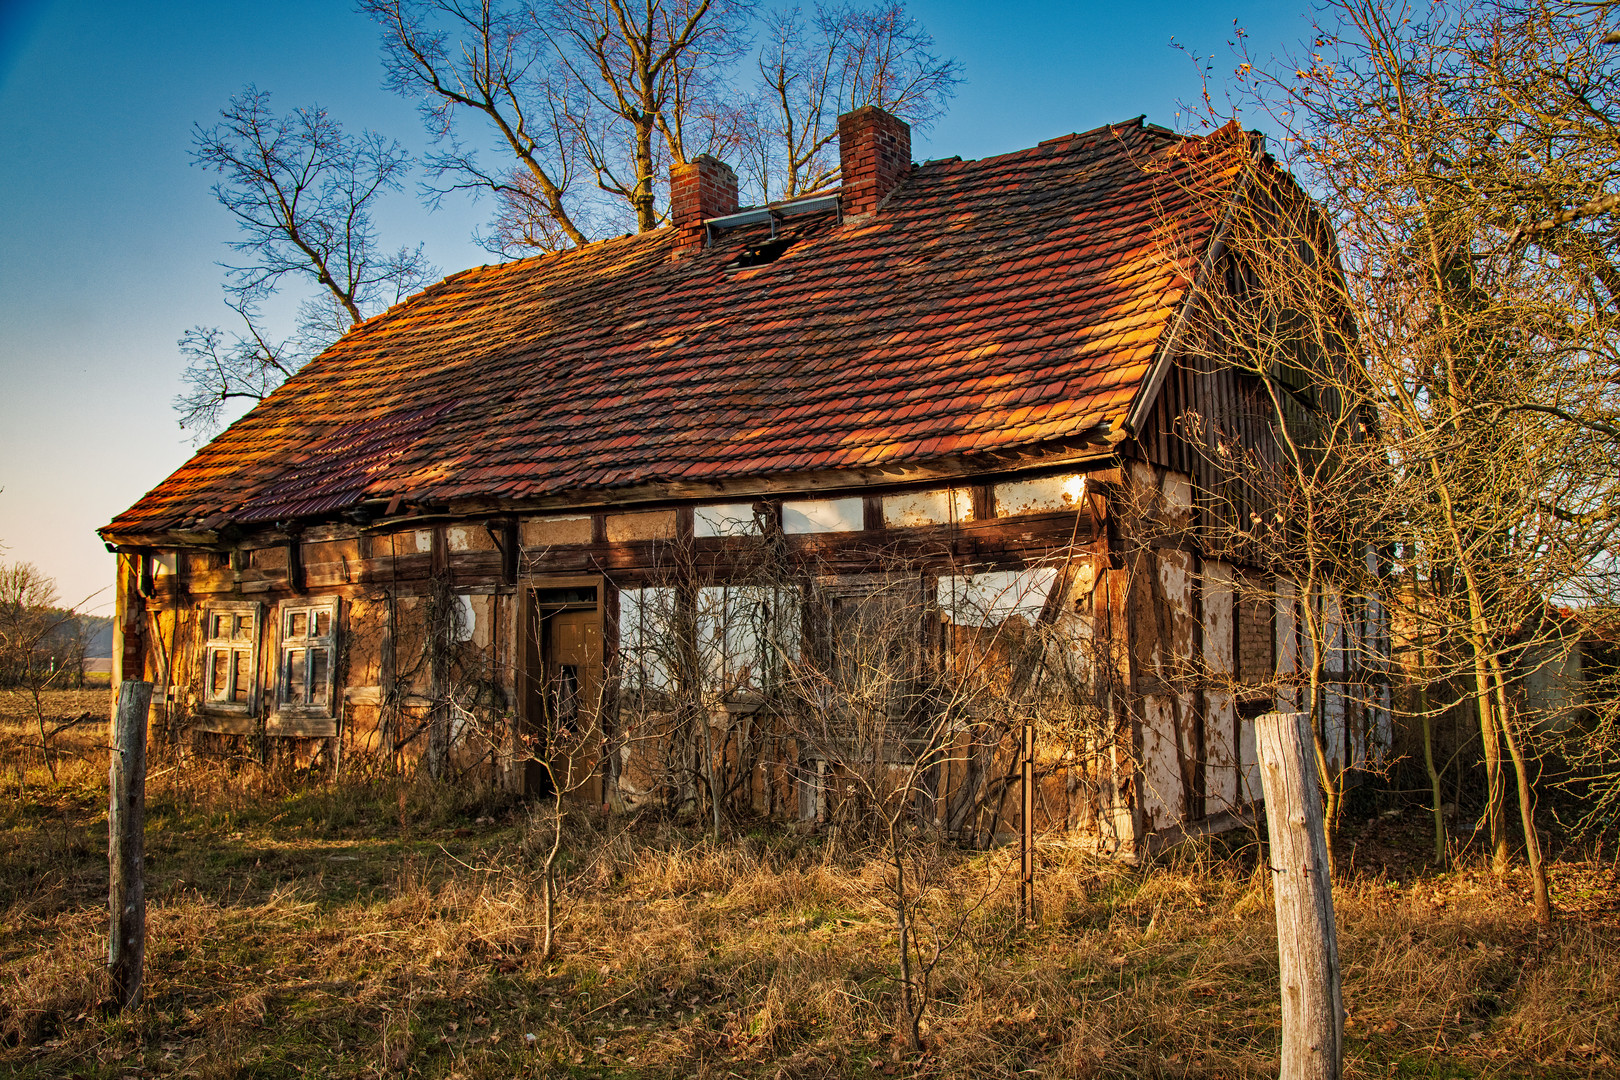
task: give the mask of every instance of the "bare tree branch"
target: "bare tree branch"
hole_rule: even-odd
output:
[[[182,425],[204,436],[217,429],[225,404],[236,399],[259,400],[352,326],[425,285],[438,273],[426,260],[421,245],[390,251],[381,246],[370,214],[377,197],[399,189],[413,162],[400,145],[370,131],[352,138],[324,110],[313,106],[278,115],[270,107],[270,95],[251,86],[228,102],[217,125],[195,129],[194,163],[220,175],[214,195],[237,221],[240,237],[229,245],[247,260],[226,266],[226,303],[242,319],[246,330],[228,338],[220,328],[195,326],[180,339],[186,389],[174,402]],[[273,342],[261,326],[260,306],[288,277],[315,285],[318,292],[300,305],[295,333],[285,341]]]

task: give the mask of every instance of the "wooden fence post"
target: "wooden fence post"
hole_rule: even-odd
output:
[[[1265,800],[1277,927],[1281,985],[1282,1042],[1280,1080],[1338,1080],[1342,1072],[1343,1010],[1331,880],[1319,786],[1314,762],[1308,712],[1267,713],[1255,719],[1256,745]]]
[[[1022,927],[1035,924],[1034,871],[1035,739],[1035,725],[1033,720],[1026,719],[1022,722],[1020,752],[1021,806],[1019,904],[1019,920]]]
[[[120,688],[114,728],[109,781],[109,888],[110,930],[108,962],[114,1000],[120,1010],[138,1005],[142,996],[145,933],[144,860],[144,800],[147,723],[153,684],[141,681],[123,681]]]

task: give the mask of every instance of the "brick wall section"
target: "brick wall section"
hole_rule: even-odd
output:
[[[679,232],[678,246],[683,248],[702,245],[705,233],[703,225],[705,220],[734,213],[738,210],[738,186],[736,174],[729,166],[706,153],[671,169],[671,222]]]
[[[1237,646],[1238,674],[1244,682],[1261,682],[1273,674],[1274,629],[1273,624],[1274,605],[1270,598],[1261,595],[1243,597],[1238,603],[1237,634]]]
[[[866,106],[838,117],[842,182],[842,212],[847,215],[861,215],[873,212],[885,196],[907,175],[911,167],[911,136],[909,124],[874,106]]]

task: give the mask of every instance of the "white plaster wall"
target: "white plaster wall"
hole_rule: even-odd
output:
[[[1323,722],[1325,734],[1326,751],[1331,769],[1337,770],[1345,767],[1349,762],[1347,758],[1347,719],[1348,715],[1347,698],[1337,683],[1325,683],[1323,696]]]
[[[1230,691],[1210,688],[1205,694],[1206,808],[1210,814],[1231,810],[1240,805],[1240,782],[1234,694]],[[1220,684],[1231,677],[1234,665],[1233,653],[1235,605],[1234,572],[1227,563],[1208,560],[1204,565],[1203,596],[1203,659],[1206,673],[1212,686]]]
[[[1264,797],[1259,770],[1255,732],[1253,723],[1244,722],[1239,729],[1240,786],[1239,800],[1241,804],[1264,804]]]
[[[1297,674],[1310,659],[1300,653],[1297,584],[1291,579],[1280,575],[1276,580],[1275,595],[1275,618],[1277,673],[1282,676]],[[1304,705],[1296,689],[1280,686],[1275,706],[1278,711],[1300,711]]]
[[[1142,732],[1142,802],[1149,830],[1154,831],[1178,824],[1182,818],[1184,801],[1177,759],[1175,716],[1176,695],[1153,694],[1144,696]]]
[[[1190,732],[1197,698],[1191,690],[1166,691],[1145,696],[1142,756],[1144,803],[1149,829],[1156,830],[1180,824],[1187,810],[1180,760],[1196,755]],[[1161,590],[1168,606],[1164,628],[1169,636],[1156,644],[1151,660],[1161,681],[1173,685],[1193,673],[1198,629],[1193,614],[1193,578],[1189,553],[1164,549],[1155,560]]]
[[[1160,484],[1160,494],[1166,509],[1178,513],[1184,513],[1191,510],[1193,501],[1192,494],[1193,490],[1191,478],[1185,474],[1167,470]]]

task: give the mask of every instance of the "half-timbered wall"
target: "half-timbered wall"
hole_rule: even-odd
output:
[[[617,662],[629,598],[685,590],[712,610],[701,619],[707,639],[736,650],[737,631],[721,626],[729,595],[765,568],[849,615],[831,629],[854,634],[871,605],[860,597],[869,583],[904,576],[933,621],[913,630],[914,646],[934,663],[987,646],[1008,651],[1032,628],[1045,624],[1055,645],[1027,681],[1032,699],[1095,663],[1096,625],[1112,625],[1103,484],[1112,474],[1067,474],[874,494],[543,514],[483,521],[405,521],[385,527],[319,526],[295,535],[265,530],[224,551],[161,552],[128,560],[150,576],[140,601],[148,616],[145,669],[163,685],[157,718],[165,737],[285,736],[303,754],[423,755],[430,753],[436,730],[451,744],[451,768],[475,767],[517,784],[511,730],[524,713],[525,591],[574,577],[600,580],[607,654]],[[1128,747],[1090,733],[1079,752],[1049,753],[1039,812],[1044,823],[1106,827],[1130,840],[1121,799],[1136,766]],[[766,813],[800,806],[801,753],[747,701],[716,698],[713,734],[723,760],[771,759],[737,788],[736,797]],[[319,600],[335,613],[330,709],[287,707],[283,613]],[[243,676],[252,691],[237,709],[209,699],[205,651],[208,614],[225,603],[247,605],[257,613]],[[991,747],[981,806],[967,827],[994,832],[1018,827],[1010,745]],[[626,742],[611,770],[630,796],[659,766],[635,762]],[[716,678],[735,678],[737,657],[720,658]],[[942,808],[950,801],[953,763],[940,776]],[[819,631],[805,623],[806,642]]]
[[[682,769],[675,714],[656,702],[672,676],[646,650],[683,610],[693,630],[707,743],[722,768],[725,800],[762,813],[825,817],[837,782],[770,709],[774,688],[756,613],[792,613],[791,653],[818,657],[830,670],[871,668],[871,659],[839,653],[882,621],[911,622],[892,638],[914,659],[900,683],[973,665],[1009,686],[1042,719],[1037,824],[1082,830],[1112,850],[1135,851],[1154,834],[1223,827],[1259,797],[1249,716],[1298,703],[1287,675],[1310,663],[1295,587],[1286,576],[1206,558],[1198,543],[1199,475],[1145,460],[1124,468],[892,491],[588,510],[258,533],[228,551],[177,551],[129,561],[144,591],[146,670],[162,684],[157,717],[165,734],[284,735],[304,756],[358,754],[435,758],[519,789],[536,785],[522,740],[541,704],[531,676],[542,661],[540,595],[558,584],[592,583],[603,660],[614,678],[601,684],[602,729],[616,748],[608,759],[593,749],[574,766],[598,774],[589,798],[623,805],[672,797],[669,778]],[[981,836],[1019,828],[1012,731],[982,745],[970,711],[959,723],[958,743],[934,781],[939,822]],[[1358,705],[1357,639],[1376,633],[1378,609],[1340,597],[1314,600],[1336,628],[1322,710],[1336,732],[1329,744],[1335,762],[1355,763],[1376,752],[1379,715]],[[287,708],[284,611],[319,600],[337,616],[330,710]],[[257,611],[248,700],[231,709],[209,698],[209,615],[229,603]],[[1085,683],[1086,723],[1061,690]]]

